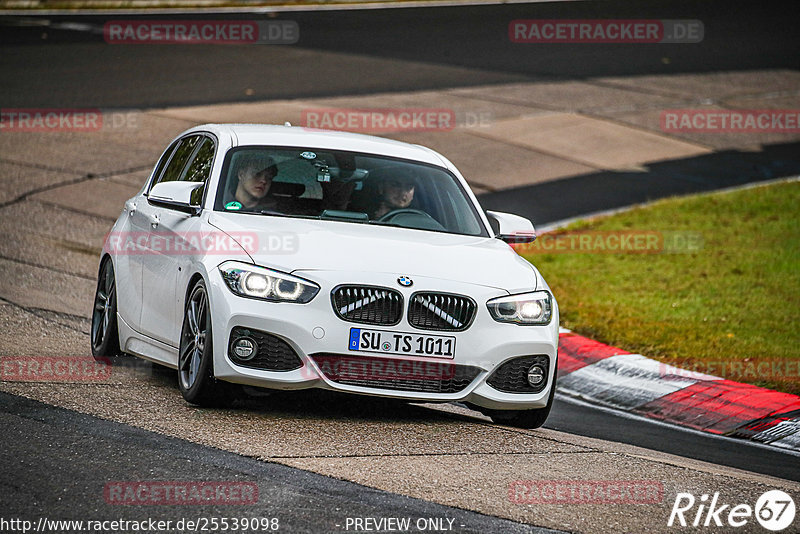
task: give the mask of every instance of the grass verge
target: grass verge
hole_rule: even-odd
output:
[[[626,212],[589,221],[581,221],[517,250],[542,271],[559,303],[562,326],[595,339],[675,366],[800,395],[800,320],[800,182],[789,182],[737,191],[668,199]]]

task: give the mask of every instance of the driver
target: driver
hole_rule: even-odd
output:
[[[398,174],[394,174],[387,177],[378,184],[378,194],[377,201],[374,208],[369,215],[372,220],[379,219],[390,212],[399,209],[408,208],[414,199],[415,187],[415,182],[413,178]]]

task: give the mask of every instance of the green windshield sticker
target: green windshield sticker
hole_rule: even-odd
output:
[[[231,201],[233,202],[230,202],[225,205],[225,209],[230,210],[239,210],[242,208],[242,204],[236,201]]]

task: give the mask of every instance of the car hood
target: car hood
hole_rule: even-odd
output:
[[[386,273],[443,279],[486,286],[506,290],[512,293],[532,290],[537,287],[537,271],[504,242],[494,238],[468,236],[392,227],[386,227],[346,222],[236,214],[215,214],[209,216],[209,223],[238,241],[256,264],[286,272],[307,271],[336,271]]]

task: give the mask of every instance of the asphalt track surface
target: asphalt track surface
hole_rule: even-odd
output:
[[[448,518],[459,532],[476,533],[496,532],[542,534],[552,531],[377,490],[274,463],[269,463],[51,406],[0,392],[0,416],[4,437],[0,460],[3,466],[3,515],[38,522],[38,517],[63,520],[102,520],[120,519],[139,521],[154,518],[173,521],[213,517],[279,518],[279,532],[344,532],[348,517],[387,517]],[[140,480],[143,474],[162,481],[185,480],[258,481],[258,504],[235,505],[149,506],[121,506],[101,500],[106,481]]]
[[[284,56],[281,47],[146,46],[107,47],[98,34],[19,24],[20,18],[0,19],[0,104],[4,107],[57,107],[148,108],[250,100],[241,89],[252,86],[258,99],[362,94],[537,80],[566,80],[598,76],[800,67],[800,44],[787,2],[655,2],[642,5],[626,2],[516,5],[452,8],[293,13],[278,16],[299,22],[302,38],[296,46],[307,54],[303,63]],[[331,522],[331,510],[339,508],[349,515],[459,516],[466,528],[479,532],[535,532],[530,527],[404,497],[274,464],[269,464],[3,394],[0,401],[3,429],[4,503],[21,515],[40,515],[43,509],[60,517],[86,517],[82,496],[101,480],[151,477],[166,480],[219,473],[220,480],[246,476],[258,478],[266,515],[276,508],[295,510],[285,523],[290,531],[317,531]],[[608,176],[620,180],[606,198],[574,181],[566,185],[585,192],[572,200],[558,194],[566,184],[544,183],[513,194],[495,193],[481,198],[486,208],[499,207],[525,215],[530,210],[539,214],[542,223],[680,192],[713,189],[731,184],[730,171],[740,165],[772,165],[761,179],[798,172],[798,144],[772,147],[766,158],[730,153],[718,176],[707,172],[709,159],[681,163],[682,178],[671,188],[655,175],[649,183],[632,174]],[[618,416],[573,403],[557,402],[546,427],[582,435],[622,442],[796,481],[800,480],[800,463],[795,456],[751,445]],[[596,18],[698,19],[704,21],[706,37],[702,48],[668,45],[658,47],[552,45],[534,49],[510,46],[505,33],[510,19],[547,18]],[[51,21],[80,21],[102,27],[104,17],[46,17]],[[389,58],[397,64],[365,68],[364,57]],[[430,68],[406,69],[403,62],[423,59]],[[174,510],[159,510],[158,517],[179,516]],[[663,174],[673,176],[677,169],[666,167]],[[358,62],[330,52],[351,54]],[[90,466],[94,480],[83,478]],[[242,18],[229,14],[213,18]],[[559,198],[556,204],[540,198]]]
[[[235,46],[169,45],[105,46],[102,33],[33,26],[17,26],[19,17],[4,20],[0,42],[6,51],[0,59],[0,101],[4,107],[48,106],[57,107],[144,108],[269,99],[316,97],[469,86],[518,81],[571,80],[595,77],[800,67],[800,46],[796,34],[796,19],[787,15],[793,2],[751,2],[731,0],[633,2],[618,0],[606,2],[579,2],[375,10],[356,10],[282,13],[276,17],[243,14],[203,15],[208,19],[295,20],[300,28],[300,39],[295,45]],[[508,25],[514,19],[700,19],[705,26],[702,47],[663,43],[656,46],[549,44],[522,46],[508,41]],[[137,19],[130,15],[84,16],[45,16],[51,22],[76,22],[102,29],[104,21]],[[431,68],[407,68],[406,62],[422,62]],[[305,51],[301,59],[287,53],[287,48]],[[369,63],[368,58],[388,59],[394,62]],[[242,89],[251,88],[253,93],[246,96]],[[194,18],[183,14],[172,18]]]
[[[753,2],[724,0],[631,2],[580,2],[363,10],[285,12],[272,16],[262,13],[149,16],[158,19],[291,20],[297,22],[301,37],[295,45],[112,45],[104,43],[102,27],[109,20],[138,20],[146,17],[126,15],[86,16],[0,17],[0,106],[8,108],[40,107],[55,108],[149,109],[162,107],[367,94],[536,81],[561,81],[633,75],[661,75],[761,69],[797,69],[800,65],[800,46],[791,12],[792,2]],[[484,208],[511,212],[530,218],[537,226],[590,213],[613,209],[672,195],[706,191],[800,174],[800,142],[766,145],[761,152],[729,150],[694,157],[651,164],[646,171],[601,171],[572,178],[484,194],[479,197]],[[701,20],[705,29],[702,45],[544,44],[525,46],[509,42],[508,25],[513,19],[668,19]]]

